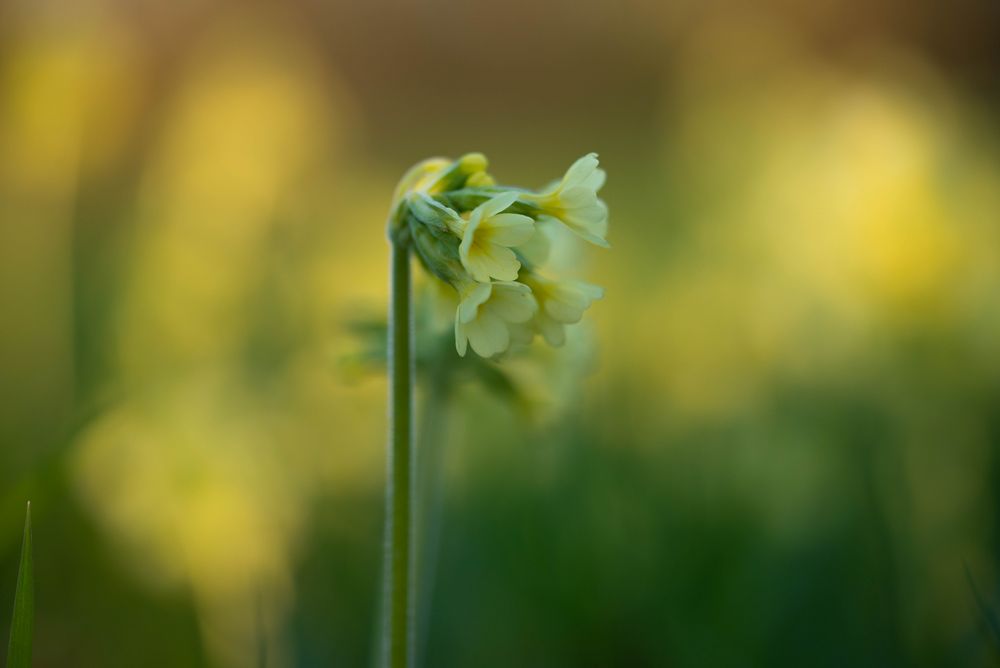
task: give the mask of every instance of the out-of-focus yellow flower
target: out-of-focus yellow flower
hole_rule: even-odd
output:
[[[482,357],[490,357],[505,351],[509,347],[511,338],[510,325],[527,322],[537,310],[538,306],[529,287],[521,283],[505,282],[482,283],[468,282],[459,291],[462,299],[456,311],[455,322],[456,349],[461,356],[465,355],[468,344]]]
[[[461,263],[477,282],[487,282],[492,278],[504,281],[516,280],[521,264],[511,249],[528,241],[534,233],[534,221],[526,215],[504,212],[519,197],[516,192],[508,191],[490,199],[469,212],[460,229],[455,230],[462,238],[459,248]]]
[[[526,338],[523,331],[517,332],[519,339],[530,339],[536,331],[552,346],[562,346],[565,341],[565,325],[578,323],[586,310],[594,301],[603,297],[604,291],[601,287],[579,281],[554,281],[532,274],[523,279],[530,288],[539,305],[538,309],[529,323],[530,327]]]
[[[594,244],[605,248],[609,247],[607,240],[608,210],[603,201],[598,198],[597,193],[606,180],[606,174],[599,166],[597,153],[591,153],[579,159],[568,169],[561,182],[544,192],[537,194],[523,194],[520,199],[537,205],[541,211],[540,219],[553,218],[563,223],[582,238]]]

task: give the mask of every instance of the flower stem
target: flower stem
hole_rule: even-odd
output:
[[[413,333],[411,307],[410,242],[405,230],[391,234],[391,301],[389,323],[389,418],[390,426],[386,491],[386,517],[383,589],[385,612],[383,628],[382,661],[383,668],[410,668],[413,664],[413,593],[412,582],[413,564],[413,517],[416,507],[413,497],[414,492],[415,452],[413,448]]]

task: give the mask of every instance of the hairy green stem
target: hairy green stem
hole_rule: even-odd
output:
[[[413,333],[411,307],[410,243],[406,232],[391,233],[391,300],[389,324],[389,419],[390,427],[386,492],[385,558],[383,575],[384,609],[382,664],[385,668],[411,668],[413,664],[413,577],[414,514],[416,509],[414,494],[415,451],[413,447]]]

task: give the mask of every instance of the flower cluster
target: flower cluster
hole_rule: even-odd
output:
[[[559,182],[540,191],[498,185],[487,172],[488,163],[484,155],[472,152],[455,161],[439,158],[427,160],[412,167],[398,185],[390,218],[390,233],[406,239],[427,271],[456,290],[460,299],[454,322],[456,350],[464,357],[469,346],[481,357],[491,357],[507,350],[512,342],[528,343],[539,333],[550,345],[559,346],[565,341],[565,325],[579,322],[589,305],[604,294],[600,287],[577,281],[556,281],[538,272],[543,254],[531,250],[539,245],[540,231],[546,226],[563,225],[588,242],[606,248],[608,209],[597,193],[606,178],[595,153],[578,159]]]

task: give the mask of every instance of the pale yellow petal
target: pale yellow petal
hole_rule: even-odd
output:
[[[598,167],[599,161],[596,153],[590,153],[578,159],[567,171],[563,180],[563,185],[565,188],[574,187],[586,181]]]
[[[455,335],[456,350],[461,357],[465,356],[467,349],[468,340],[466,330],[466,326],[460,321],[457,309],[456,314],[454,327]]]
[[[565,326],[540,312],[535,318],[533,322],[540,333],[548,344],[557,347],[562,346],[565,341]]]
[[[581,186],[586,188],[596,193],[598,191],[603,187],[606,181],[606,172],[602,169],[596,169],[590,176],[581,183]]]
[[[483,357],[490,357],[506,350],[509,344],[509,333],[505,324],[500,317],[487,311],[482,311],[475,320],[465,325],[470,345],[476,353]]]
[[[488,308],[508,322],[516,323],[528,321],[537,309],[537,303],[529,288],[518,283],[503,284],[497,283],[494,287],[494,298],[488,303]]]
[[[476,207],[473,211],[473,216],[477,213],[485,219],[495,216],[509,207],[518,199],[518,193],[514,191],[508,191],[497,195]]]
[[[480,245],[473,245],[461,258],[463,266],[477,281],[486,282],[492,277],[500,280],[509,281],[516,279],[520,265],[514,253],[510,249],[496,244],[489,243]]]
[[[501,213],[489,219],[488,223],[489,229],[489,240],[494,243],[509,247],[513,247],[527,242],[534,235],[534,221],[528,216],[510,213]]]
[[[488,283],[479,283],[468,288],[462,295],[462,300],[458,307],[457,314],[460,322],[467,323],[474,319],[481,305],[487,301],[490,297],[492,292],[492,286]]]

